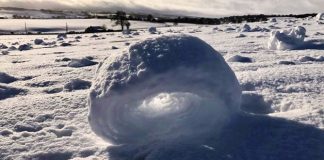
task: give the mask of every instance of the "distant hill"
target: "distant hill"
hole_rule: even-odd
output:
[[[41,9],[42,10],[30,9],[21,8],[13,7],[0,7],[0,18],[4,19],[5,18],[12,19],[10,18],[19,19],[63,19],[82,18],[88,18],[89,16],[90,15],[86,12],[78,11],[65,11]]]
[[[14,7],[0,7],[0,10],[16,10],[21,11],[28,10],[32,10],[34,9],[29,9]]]

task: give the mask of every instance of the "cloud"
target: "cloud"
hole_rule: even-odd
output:
[[[242,1],[236,0],[135,0],[63,0],[0,0],[0,6],[6,6],[30,8],[63,9],[76,9],[99,10],[114,10],[119,9],[134,12],[150,12],[162,14],[178,14],[196,16],[220,16],[231,15],[254,14],[264,13],[265,14],[279,14],[323,12],[324,0],[246,0]]]

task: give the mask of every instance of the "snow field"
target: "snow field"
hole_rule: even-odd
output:
[[[247,23],[252,28],[260,27],[273,30],[287,30],[302,25],[307,31],[304,41],[308,47],[303,47],[292,50],[268,50],[267,45],[270,37],[269,32],[244,32],[245,37],[236,38],[240,33],[236,32],[243,24],[229,24],[217,26],[191,25],[158,28],[160,34],[150,34],[147,29],[153,25],[149,24],[142,30],[126,35],[118,33],[100,33],[97,38],[89,38],[94,34],[74,35],[69,35],[66,39],[58,40],[56,36],[39,35],[33,36],[0,36],[0,44],[7,46],[0,50],[10,52],[0,56],[0,72],[18,79],[10,83],[0,83],[0,153],[0,159],[100,159],[135,159],[141,157],[145,159],[254,159],[290,159],[305,160],[311,159],[320,160],[323,155],[323,103],[324,74],[323,69],[323,26],[314,19],[304,19],[276,18],[277,22],[257,23]],[[234,72],[243,91],[241,110],[246,113],[234,116],[214,137],[201,136],[201,143],[189,141],[176,143],[171,142],[130,145],[112,146],[96,136],[91,129],[88,122],[88,105],[87,98],[90,91],[84,81],[96,84],[95,73],[106,73],[102,70],[96,71],[98,66],[109,64],[107,58],[115,58],[122,54],[129,54],[129,47],[142,42],[148,38],[155,39],[163,35],[168,36],[177,35],[181,33],[197,37],[215,49],[227,60],[236,55],[253,59],[252,63],[232,62],[226,61]],[[191,94],[174,92],[163,92],[141,98],[143,103],[138,104],[140,115],[153,115],[147,118],[158,117],[179,111],[170,109],[171,104],[185,105],[199,103],[203,97],[196,93],[203,90],[196,89]],[[85,58],[98,64],[76,68],[67,66],[72,60]],[[56,44],[44,45],[34,45],[34,39],[42,39],[46,42],[56,42]],[[23,44],[31,44],[32,48],[25,51],[13,50]],[[147,78],[146,71],[140,71],[140,77]],[[73,45],[62,47],[60,43],[69,43]],[[169,136],[160,136],[165,140]],[[187,117],[197,117],[193,114]],[[112,49],[113,45],[119,49]],[[191,76],[185,80],[191,80]],[[189,110],[183,110],[190,114]]]

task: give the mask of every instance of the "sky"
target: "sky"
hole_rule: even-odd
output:
[[[324,0],[0,0],[0,6],[3,7],[7,6],[38,9],[69,9],[92,10],[108,11],[113,10],[122,10],[130,12],[140,12],[160,14],[189,15],[187,16],[204,16],[211,17],[235,15],[254,14],[290,14],[311,13],[324,12]]]

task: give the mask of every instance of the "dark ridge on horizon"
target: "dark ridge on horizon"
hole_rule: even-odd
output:
[[[130,15],[142,15],[140,16],[148,15],[152,15],[156,17],[157,18],[180,18],[178,17],[185,18],[200,18],[213,19],[217,19],[235,17],[256,16],[260,16],[260,15],[268,17],[287,17],[304,18],[310,16],[316,16],[317,13],[313,13],[293,14],[261,14],[242,14],[223,16],[212,16],[214,17],[206,16],[193,16],[189,15],[173,14],[163,14],[156,12],[135,11],[129,11],[121,9],[119,10],[104,11],[104,10],[97,11],[89,9],[88,10],[78,9],[43,9],[27,8],[15,7],[8,6],[4,7],[0,7],[0,10],[6,10],[27,11],[37,11],[42,12],[46,11],[53,12],[76,12],[74,13],[87,12],[93,14],[113,14],[117,12],[115,11],[123,11]],[[91,17],[94,18],[96,17]]]

